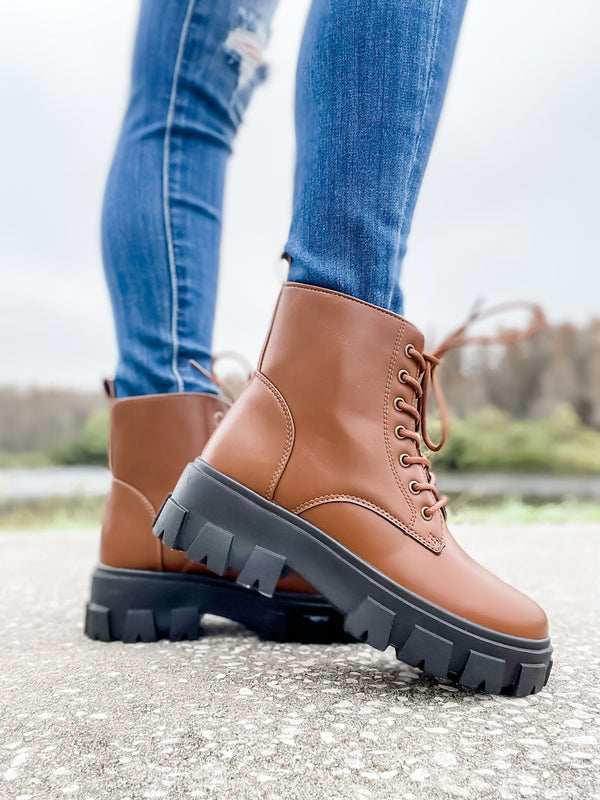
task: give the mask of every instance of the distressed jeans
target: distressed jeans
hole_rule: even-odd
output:
[[[266,75],[264,56],[276,0],[143,0],[134,53],[130,99],[106,187],[102,219],[103,258],[115,319],[119,356],[115,380],[116,396],[185,391],[214,391],[212,383],[188,363],[192,358],[209,369],[217,287],[225,170],[234,137],[253,91]],[[291,256],[289,280],[333,288],[401,314],[400,271],[417,197],[433,141],[466,0],[313,0],[303,37],[297,69],[295,117],[297,148],[292,220],[285,249]]]

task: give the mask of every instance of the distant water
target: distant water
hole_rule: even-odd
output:
[[[600,499],[600,476],[567,476],[489,473],[436,474],[437,483],[445,493],[466,493],[477,496],[490,496],[507,495],[537,498],[562,498],[566,497]],[[0,469],[0,501],[33,501],[55,496],[69,497],[80,496],[98,497],[106,494],[110,486],[110,472],[105,467],[85,466],[8,469]]]
[[[466,493],[477,496],[514,496],[538,498],[575,498],[600,499],[600,476],[552,475],[544,475],[509,473],[436,473],[436,481],[445,493]]]
[[[55,467],[4,469],[0,469],[0,501],[31,501],[40,500],[50,497],[68,497],[81,496],[96,497],[106,495],[110,486],[110,473],[107,468],[95,466],[57,466]]]

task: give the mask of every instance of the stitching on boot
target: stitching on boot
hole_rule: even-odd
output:
[[[271,392],[277,401],[283,413],[287,429],[286,438],[286,444],[282,455],[267,489],[266,498],[271,500],[281,476],[289,458],[293,444],[295,431],[294,428],[293,418],[285,400],[277,388],[271,383],[267,377],[256,370],[255,374]]]
[[[207,416],[208,419],[207,422],[209,437],[210,438],[214,433],[218,427],[221,420],[217,421],[216,415],[221,412],[225,413],[221,407],[220,403],[215,398],[214,407]]]
[[[428,533],[426,539],[415,531],[415,522],[417,518],[416,509],[410,496],[399,475],[393,455],[389,439],[389,411],[393,376],[396,370],[398,353],[403,340],[407,322],[403,320],[397,334],[388,370],[384,400],[383,415],[385,444],[389,462],[397,485],[411,508],[411,518],[409,526],[409,534],[431,549],[433,541],[437,544],[432,548],[438,553],[443,547],[445,542],[443,534],[440,538],[433,533]],[[404,531],[406,526],[401,526]]]
[[[409,529],[413,529],[416,516],[416,509],[408,492],[402,482],[395,466],[388,433],[389,423],[389,407],[391,395],[391,387],[398,353],[405,329],[405,322],[403,321],[397,333],[392,354],[389,365],[384,396],[383,415],[384,437],[385,445],[389,463],[391,469],[398,487],[401,491],[411,510],[411,517],[409,525]]]
[[[134,494],[137,499],[141,500],[143,506],[149,514],[151,525],[157,513],[157,510],[142,492],[132,485],[113,476],[112,479],[113,483],[118,485]],[[152,543],[155,550],[155,554],[160,570],[164,571],[163,546],[159,540],[152,536]]]
[[[157,511],[153,506],[145,495],[139,490],[131,484],[113,476],[112,480],[117,484],[131,491],[140,499],[153,520],[156,515]]]
[[[351,301],[357,304],[391,317],[396,321],[400,320],[404,326],[408,322],[399,315],[393,312],[357,298],[347,295],[335,290],[329,290],[303,284],[293,282],[289,282],[287,286],[304,290],[330,295],[334,294],[345,301]]]
[[[360,497],[350,495],[338,494],[330,494],[313,498],[292,509],[292,513],[299,514],[316,507],[320,505],[324,505],[331,502],[348,502],[363,507],[376,513],[384,518],[398,528],[405,534],[411,536],[436,552],[440,552],[443,548],[443,543],[438,538],[431,534],[426,538],[420,536],[416,531],[409,529],[396,517],[389,512],[372,502]]]

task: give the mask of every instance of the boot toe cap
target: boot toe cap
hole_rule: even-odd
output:
[[[501,595],[498,599],[498,604],[496,608],[490,609],[488,627],[502,633],[521,638],[540,640],[547,638],[548,634],[548,619],[543,609],[532,599],[507,584],[503,584]]]

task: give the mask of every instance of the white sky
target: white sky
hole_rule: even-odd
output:
[[[492,303],[517,298],[540,301],[552,320],[582,321],[600,312],[600,109],[598,101],[600,86],[600,4],[593,0],[470,0],[443,116],[413,226],[403,278],[407,316],[423,328],[440,334],[460,322],[478,295]],[[130,55],[137,11],[136,1],[30,0],[26,3],[0,2],[0,343],[0,383],[94,387],[114,370],[115,350],[111,316],[99,255],[99,216],[103,186],[127,96]],[[293,167],[293,84],[296,55],[308,0],[281,0],[267,57],[271,67],[271,80],[257,91],[241,129],[229,169],[216,349],[235,348],[256,359],[282,275],[277,260],[288,231]]]

